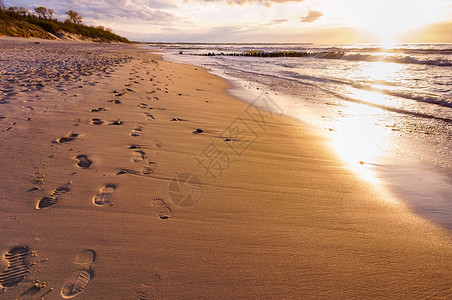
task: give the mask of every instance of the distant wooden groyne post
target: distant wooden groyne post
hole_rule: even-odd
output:
[[[212,52],[200,54],[192,54],[190,55],[203,56],[233,56],[254,57],[301,57],[318,56],[322,58],[327,58],[331,59],[344,57],[345,53],[343,52],[305,52],[289,51],[273,52],[269,52],[252,51],[248,52],[228,53],[220,52],[222,53],[216,53]],[[178,54],[183,55],[182,51]]]

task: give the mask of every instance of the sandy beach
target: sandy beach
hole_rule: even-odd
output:
[[[401,202],[362,180],[345,166],[329,145],[313,128],[277,113],[277,105],[265,92],[250,105],[227,94],[232,85],[202,68],[163,61],[160,55],[133,46],[5,38],[0,38],[0,225],[2,229],[0,275],[1,299],[185,299],[376,299],[452,299],[452,242],[450,233],[414,214]],[[257,107],[275,109],[273,114]]]

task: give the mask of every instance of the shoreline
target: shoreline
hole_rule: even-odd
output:
[[[113,66],[114,72],[85,76],[82,89],[78,79],[69,80],[60,87],[49,84],[37,91],[21,91],[3,104],[1,128],[14,121],[13,128],[2,132],[0,157],[5,163],[1,172],[0,199],[3,208],[0,212],[0,222],[5,231],[0,247],[3,255],[14,246],[25,246],[34,251],[34,265],[19,285],[6,289],[5,296],[16,297],[27,291],[36,279],[49,285],[38,296],[54,288],[45,298],[58,299],[61,288],[77,267],[73,260],[88,250],[96,253],[87,267],[94,275],[78,298],[82,299],[139,297],[144,298],[277,298],[282,295],[295,298],[408,297],[450,297],[452,293],[452,240],[448,233],[409,211],[404,205],[382,197],[345,167],[314,129],[286,117],[261,111],[228,94],[231,84],[199,67],[166,62],[159,56],[131,46],[126,49],[111,52],[131,59]],[[36,205],[46,197],[57,201],[50,206],[37,210]],[[191,202],[179,202],[179,195],[192,195]],[[179,182],[187,183],[178,191],[173,186]],[[194,174],[200,181],[182,176]],[[1,272],[7,267],[3,258]],[[36,54],[36,60],[46,58]],[[211,170],[202,169],[208,163]]]
[[[413,150],[419,151],[420,146],[419,142],[415,143],[406,136],[397,137],[397,141],[391,134],[385,133],[385,138],[396,144],[385,149],[377,151],[356,142],[361,139],[366,140],[365,136],[377,128],[368,128],[368,132],[362,131],[350,138],[345,136],[350,132],[341,127],[342,111],[336,112],[328,107],[321,107],[324,102],[334,107],[335,97],[316,87],[304,86],[302,92],[297,96],[279,91],[266,84],[259,81],[248,80],[225,73],[225,70],[209,68],[209,72],[230,81],[233,87],[229,92],[243,101],[250,103],[249,99],[258,97],[261,92],[265,92],[279,103],[279,108],[287,112],[286,116],[319,129],[317,133],[329,139],[329,144],[349,169],[361,176],[363,180],[380,185],[380,189],[387,189],[389,193],[403,202],[419,215],[432,221],[452,233],[452,207],[448,202],[448,194],[452,189],[452,178],[450,174],[450,167],[427,163],[435,161],[434,154],[422,149],[420,159],[417,152],[414,157]],[[345,145],[344,138],[352,145],[356,144],[361,151]],[[381,143],[390,144],[380,137],[382,143],[370,142],[375,147],[380,147]],[[175,59],[180,62],[167,51],[167,60]],[[199,60],[191,65],[204,66]],[[374,152],[375,156],[367,156],[366,151]],[[426,182],[420,187],[418,182]],[[393,134],[397,134],[398,130],[394,130]],[[311,98],[320,103],[314,103]],[[381,128],[378,133],[382,135]]]
[[[328,147],[334,150],[337,156],[349,170],[359,176],[364,183],[378,185],[378,190],[385,190],[386,194],[396,198],[418,215],[447,230],[452,234],[452,207],[448,202],[448,196],[452,188],[452,178],[447,168],[442,168],[436,165],[429,165],[423,160],[404,157],[395,150],[382,152],[380,156],[367,160],[360,160],[356,150],[351,154],[348,148],[344,149],[341,139],[347,132],[342,133],[338,138],[337,132],[320,119],[320,115],[329,114],[321,110],[316,111],[314,105],[310,104],[310,108],[305,109],[302,117],[285,113],[286,117],[315,128],[317,134],[328,140]],[[250,94],[255,98],[257,93],[246,89],[239,79],[235,79],[234,87],[228,93],[250,104]],[[302,104],[295,96],[279,93],[273,98],[280,104],[280,100],[284,111],[296,110],[297,104]],[[405,144],[415,148],[416,144],[404,137]],[[265,85],[254,84],[263,92],[267,90]],[[353,139],[360,138],[356,136],[348,139],[353,143]],[[423,153],[427,156],[432,154]],[[400,144],[398,148],[404,147]],[[419,186],[419,182],[424,183]]]

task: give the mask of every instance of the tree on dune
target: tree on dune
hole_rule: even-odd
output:
[[[48,9],[42,6],[41,6],[36,8],[35,9],[36,14],[37,12],[38,17],[45,19],[51,19],[51,18],[53,14],[53,10],[52,9],[46,10]]]
[[[28,15],[30,15],[30,13],[26,8],[22,7],[21,7],[13,6],[15,7],[10,7],[7,9],[7,13],[13,16],[15,16],[21,18],[25,17]]]
[[[65,13],[69,16],[68,17],[67,21],[68,21],[77,25],[82,23],[82,17],[76,12],[72,10],[70,10]]]

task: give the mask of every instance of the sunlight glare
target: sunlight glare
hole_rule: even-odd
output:
[[[337,151],[342,159],[354,171],[367,181],[374,182],[378,181],[372,169],[374,162],[385,155],[390,142],[390,134],[388,130],[382,126],[377,125],[381,116],[380,109],[361,104],[351,103],[348,107],[343,110],[344,114],[352,117],[342,118],[333,137],[333,146]],[[373,62],[370,68],[363,70],[369,77],[369,81],[378,83],[380,81],[384,82],[395,75],[400,68],[398,64],[382,62]],[[387,96],[378,92],[357,89],[353,89],[354,98],[359,99],[363,99],[367,102],[379,105],[387,105]],[[372,84],[372,86],[378,86],[378,84]]]
[[[349,11],[351,25],[363,29],[376,33],[380,37],[380,42],[386,46],[394,45],[396,36],[408,30],[414,29],[436,21],[441,12],[439,8],[441,7],[440,0],[431,0],[427,3],[423,0],[387,0],[373,1],[349,0],[344,2]]]
[[[378,181],[372,169],[373,162],[377,161],[377,158],[383,155],[382,149],[388,141],[389,137],[387,132],[379,126],[374,126],[378,120],[374,117],[379,115],[375,113],[375,108],[373,108],[358,104],[352,104],[344,113],[356,116],[360,114],[361,118],[344,118],[332,138],[333,146],[342,159],[350,168],[364,179],[371,182],[376,182]]]

